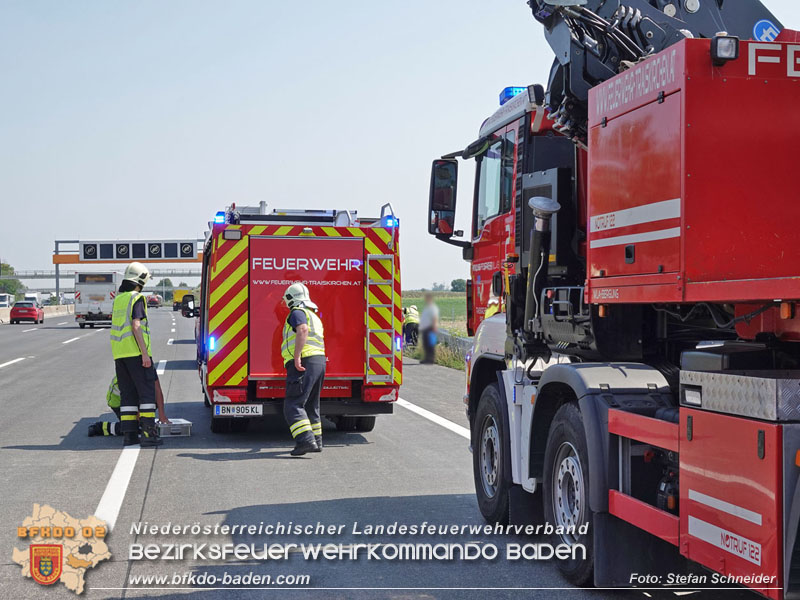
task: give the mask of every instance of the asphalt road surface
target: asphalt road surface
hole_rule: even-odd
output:
[[[189,419],[194,425],[192,437],[166,439],[163,447],[122,455],[121,438],[88,438],[87,427],[98,419],[114,420],[104,401],[113,370],[107,329],[78,329],[71,317],[48,318],[43,325],[0,326],[0,478],[3,488],[0,517],[0,598],[70,598],[75,596],[60,583],[47,590],[20,575],[20,567],[11,561],[12,547],[21,545],[15,531],[35,503],[48,504],[79,519],[100,512],[116,524],[107,541],[114,558],[87,572],[85,598],[185,597],[204,587],[180,584],[131,583],[135,577],[237,575],[310,576],[310,583],[298,587],[254,586],[262,589],[205,589],[201,598],[487,598],[643,598],[643,591],[572,590],[551,561],[449,561],[305,560],[299,552],[291,552],[287,560],[250,561],[174,560],[127,560],[130,544],[223,543],[344,543],[442,543],[476,541],[483,545],[545,541],[501,536],[370,536],[352,531],[370,524],[482,525],[476,505],[462,403],[463,373],[440,367],[406,363],[401,397],[406,401],[391,415],[379,417],[373,433],[338,433],[330,423],[324,424],[325,452],[298,460],[288,456],[292,443],[285,424],[277,420],[255,423],[246,434],[211,434],[194,361],[193,323],[167,308],[151,310],[154,360],[158,363],[169,416]],[[251,525],[283,523],[344,526],[343,533],[302,536],[233,534],[212,536],[136,535],[131,526],[141,521],[156,525]],[[749,593],[719,591],[692,595],[698,598],[753,598]],[[672,592],[649,592],[651,597],[678,597]],[[526,591],[511,588],[551,588]]]

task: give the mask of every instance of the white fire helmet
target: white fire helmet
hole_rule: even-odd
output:
[[[123,280],[125,281],[129,281],[137,285],[144,287],[148,280],[150,279],[151,275],[146,266],[138,262],[133,262],[129,264],[124,273]]]
[[[289,286],[284,293],[284,301],[289,308],[294,308],[305,307],[313,310],[317,310],[317,305],[310,300],[309,289],[302,283],[298,282]]]

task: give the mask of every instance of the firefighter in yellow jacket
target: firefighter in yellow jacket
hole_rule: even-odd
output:
[[[291,452],[291,456],[300,456],[310,452],[322,452],[322,431],[320,409],[320,396],[324,380],[326,365],[323,324],[317,313],[318,309],[317,305],[311,301],[307,287],[301,283],[295,283],[288,287],[284,295],[284,301],[291,311],[283,327],[281,352],[287,372],[286,395],[284,402],[284,415],[296,444]]]
[[[155,421],[156,400],[155,393],[156,372],[151,358],[150,337],[146,298],[141,292],[150,277],[148,269],[140,263],[134,261],[126,268],[119,291],[114,299],[110,337],[120,395],[120,428],[124,438],[124,445],[158,446],[163,442],[158,436]]]

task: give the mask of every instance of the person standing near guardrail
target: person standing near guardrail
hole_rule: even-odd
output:
[[[326,362],[323,325],[317,313],[318,309],[317,305],[311,301],[308,289],[303,283],[294,283],[288,287],[284,294],[284,301],[290,311],[283,328],[281,351],[287,372],[286,391],[284,402],[284,415],[297,446],[291,451],[291,456],[301,456],[309,452],[322,452],[322,430],[320,410],[320,399],[326,368]]]
[[[419,324],[420,336],[422,340],[424,355],[421,364],[433,364],[435,361],[435,348],[438,342],[437,338],[439,323],[439,309],[435,302],[432,292],[427,292],[424,297],[425,301],[425,305],[420,316]]]
[[[156,372],[151,358],[150,337],[146,298],[141,292],[150,277],[148,269],[141,263],[133,262],[126,268],[121,285],[113,303],[111,337],[111,345],[120,392],[121,430],[124,438],[123,445],[159,446],[163,441],[159,438],[155,422],[156,399],[155,394]]]

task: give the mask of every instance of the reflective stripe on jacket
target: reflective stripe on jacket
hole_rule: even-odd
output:
[[[304,307],[292,309],[303,311],[306,316],[309,330],[307,339],[301,353],[301,359],[310,356],[325,355],[323,323],[320,318],[312,311]],[[285,363],[294,359],[296,333],[292,328],[287,317],[283,330],[281,353]]]
[[[132,313],[134,304],[138,298],[145,298],[140,292],[123,292],[116,296],[113,304],[112,325],[110,335],[113,358],[117,359],[137,356],[141,356],[141,352],[134,336],[132,324]],[[148,354],[150,354],[150,335],[147,317],[147,306],[144,302],[145,318],[141,324],[141,328]]]

